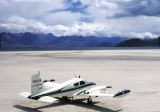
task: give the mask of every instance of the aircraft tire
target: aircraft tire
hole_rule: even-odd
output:
[[[87,104],[92,104],[92,98],[90,96],[87,100]]]

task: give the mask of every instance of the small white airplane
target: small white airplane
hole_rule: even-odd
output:
[[[90,104],[92,103],[92,98],[97,97],[105,97],[110,96],[108,97],[118,98],[123,97],[129,94],[131,90],[125,89],[115,92],[110,90],[111,86],[95,86],[97,85],[93,82],[88,82],[79,77],[78,78],[74,78],[65,82],[61,83],[55,83],[55,80],[53,79],[48,81],[46,80],[42,82],[41,78],[40,77],[40,72],[37,73],[39,74],[32,75],[31,81],[32,79],[31,86],[31,93],[27,92],[24,92],[20,93],[20,95],[26,98],[36,100],[43,102],[52,103],[58,100],[68,99],[69,100],[72,102],[74,101],[72,100],[80,99],[84,101],[85,100],[87,100],[87,103]]]

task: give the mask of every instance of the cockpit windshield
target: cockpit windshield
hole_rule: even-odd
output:
[[[80,85],[79,84],[78,82],[74,84],[75,87]]]
[[[87,83],[87,81],[83,80],[80,81],[75,83],[74,84],[75,87],[83,85]]]
[[[85,81],[80,81],[80,85],[84,85],[85,83]]]

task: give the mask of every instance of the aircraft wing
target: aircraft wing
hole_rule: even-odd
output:
[[[105,96],[103,97],[107,96],[111,97],[120,98],[125,96],[129,94],[130,90],[124,89],[123,90],[115,91],[117,92],[111,91],[96,91],[88,94],[88,96],[92,96],[96,97],[100,96],[98,97],[102,97]]]
[[[86,96],[99,97],[111,97],[118,98],[123,97],[129,94],[130,92],[131,91],[127,89],[117,90],[119,91],[114,91],[109,88],[108,88],[105,86],[96,86],[87,90],[84,90],[80,91],[74,95],[80,95],[84,96],[82,95]]]
[[[33,99],[34,100],[36,100],[47,103],[52,103],[58,100],[58,99],[52,97],[46,96],[42,96],[44,97],[41,97],[37,99]],[[21,92],[19,95],[26,98],[31,99],[33,98],[29,97],[31,96],[31,93],[27,92]]]

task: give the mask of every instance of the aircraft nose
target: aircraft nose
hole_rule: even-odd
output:
[[[96,83],[94,82],[89,82],[90,85],[96,85]]]

